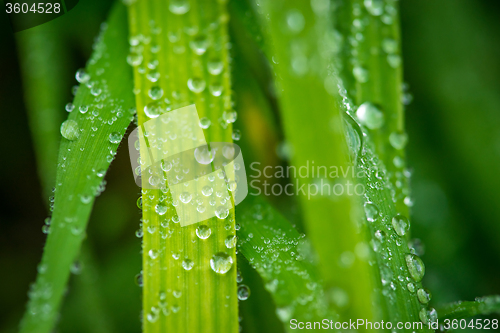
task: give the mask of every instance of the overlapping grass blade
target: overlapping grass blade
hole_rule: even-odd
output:
[[[94,52],[85,70],[76,74],[81,84],[73,102],[74,108],[60,130],[64,137],[61,142],[58,163],[52,216],[45,229],[48,235],[41,263],[38,267],[38,277],[30,289],[27,309],[21,324],[21,332],[48,332],[53,329],[58,312],[70,273],[70,267],[78,254],[95,197],[105,189],[103,178],[115,154],[119,143],[133,117],[130,109],[133,105],[132,82],[131,71],[123,56],[127,51],[127,33],[126,18],[123,6],[117,5],[111,14],[108,24],[103,26],[103,31],[94,46]]]
[[[452,303],[442,306],[438,308],[439,320],[442,321],[446,319],[463,319],[471,317],[477,315],[486,315],[494,313],[500,313],[500,298],[499,294],[494,296],[487,296],[478,298],[474,301],[461,301]]]

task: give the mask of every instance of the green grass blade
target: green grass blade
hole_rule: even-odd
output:
[[[500,298],[499,294],[494,296],[487,296],[478,298],[474,301],[461,301],[448,304],[438,308],[439,320],[441,321],[447,319],[463,319],[471,317],[477,315],[488,315],[494,313],[500,313]]]
[[[327,302],[316,265],[317,258],[304,234],[299,234],[291,224],[265,201],[259,197],[248,196],[237,208],[240,227],[237,234],[239,239],[238,248],[264,281],[266,289],[271,295],[275,303],[277,316],[284,324],[286,330],[291,332],[289,321],[293,318],[299,321],[315,321],[320,322],[324,319],[335,321],[336,315],[329,310]]]
[[[200,223],[183,227],[175,221],[173,200],[170,193],[166,187],[164,192],[154,189],[142,190],[143,227],[143,331],[147,333],[168,331],[175,332],[238,332],[238,311],[236,289],[236,259],[235,248],[226,248],[225,239],[235,234],[234,210],[224,221],[214,218],[201,222],[210,228],[212,234],[206,239],[198,238],[196,231]],[[187,2],[181,1],[155,1],[137,2],[129,6],[130,38],[134,71],[137,108],[140,126],[149,120],[143,108],[153,101],[147,92],[153,87],[160,87],[164,94],[159,102],[163,112],[195,103],[200,118],[207,117],[212,123],[204,132],[207,142],[232,142],[232,122],[226,117],[231,110],[231,92],[228,53],[227,14],[224,2],[199,0]],[[232,267],[224,274],[217,273],[211,268],[210,261],[219,251],[228,254],[232,261]],[[155,208],[160,203],[170,208],[163,216],[157,213]],[[160,75],[156,81],[154,75]]]
[[[273,68],[277,78],[277,94],[279,98],[286,139],[293,149],[291,164],[297,168],[308,165],[331,166],[346,170],[347,162],[344,153],[345,141],[341,132],[341,119],[336,102],[337,88],[336,79],[327,73],[335,50],[336,41],[329,15],[328,2],[284,2],[260,1],[261,18],[267,26],[266,40],[272,43],[272,51],[267,57],[273,61]],[[335,200],[328,196],[319,196],[309,197],[301,191],[299,196],[304,214],[304,223],[308,236],[320,259],[320,271],[327,293],[334,288],[340,288],[349,295],[350,306],[339,310],[339,314],[349,318],[362,318],[373,319],[371,269],[367,262],[354,256],[356,245],[364,243],[364,235],[360,234],[351,216],[352,202],[350,197],[340,197]],[[299,188],[302,184],[306,189],[321,180],[333,185],[336,179],[329,179],[326,175],[325,179],[297,178]],[[356,259],[342,264],[341,255]]]
[[[382,115],[382,119],[368,116],[361,117],[362,114],[352,107],[348,111],[365,126],[369,133],[377,154],[383,162],[387,170],[390,180],[393,184],[400,183],[400,186],[394,186],[397,212],[408,216],[409,212],[408,206],[404,201],[409,202],[408,178],[403,176],[402,170],[405,166],[404,148],[408,139],[405,131],[404,122],[401,44],[399,26],[399,10],[397,1],[389,0],[384,8],[379,6],[381,2],[373,1],[351,0],[349,1],[334,1],[336,8],[334,12],[336,27],[343,37],[343,41],[339,56],[341,63],[339,72],[343,81],[347,94],[351,99],[356,107],[370,103]]]
[[[56,181],[56,190],[53,205],[53,213],[41,263],[38,268],[39,274],[29,293],[29,301],[21,325],[21,332],[49,332],[53,329],[58,312],[69,276],[71,266],[79,251],[95,196],[104,190],[103,177],[116,152],[118,144],[132,118],[129,110],[133,103],[131,71],[123,56],[127,51],[126,35],[127,31],[126,18],[123,6],[117,6],[112,12],[107,27],[94,46],[94,52],[87,65],[86,72],[91,77],[80,76],[80,81],[88,81],[80,86],[73,102],[75,107],[62,129],[64,137],[61,142]],[[110,143],[110,134],[114,138]]]

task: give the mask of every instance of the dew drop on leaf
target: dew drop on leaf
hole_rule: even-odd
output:
[[[357,117],[361,123],[370,129],[377,129],[381,127],[384,123],[384,115],[376,106],[369,102],[365,102],[359,106],[356,112]]]
[[[246,285],[242,284],[238,286],[237,291],[237,296],[240,301],[243,301],[248,299],[250,295],[250,288]]]
[[[423,262],[420,257],[414,254],[408,254],[405,258],[406,263],[410,274],[413,279],[417,282],[421,281],[425,273],[425,267]]]
[[[67,120],[62,123],[60,130],[63,137],[68,140],[73,141],[78,139],[80,134],[79,129],[78,123],[76,121],[72,120]]]
[[[200,225],[196,230],[196,235],[201,239],[207,239],[211,234],[211,229],[206,225]]]
[[[110,133],[109,138],[110,143],[114,143],[115,144],[120,143],[120,142],[122,138],[121,134],[117,132],[112,132],[114,133]]]
[[[231,268],[233,263],[233,260],[231,256],[226,253],[222,252],[219,252],[212,257],[210,261],[210,266],[214,272],[218,273],[219,274],[224,274],[228,272]]]

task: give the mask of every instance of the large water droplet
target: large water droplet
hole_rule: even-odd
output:
[[[222,220],[226,218],[229,214],[229,209],[224,206],[219,206],[215,211],[215,215],[220,219]]]
[[[237,237],[234,235],[230,235],[225,239],[225,243],[226,247],[230,249],[235,247],[237,243]]]
[[[189,259],[184,259],[182,263],[182,267],[187,271],[191,270],[193,268],[194,264],[194,262],[193,261]]]
[[[162,203],[158,203],[155,207],[155,211],[160,215],[163,215],[167,212],[168,208],[169,207]]]
[[[384,0],[364,0],[364,4],[367,10],[371,15],[378,16],[382,15],[384,10]]]
[[[418,300],[423,304],[427,304],[431,300],[432,296],[429,290],[420,288],[419,290],[418,288],[417,294]]]
[[[399,214],[392,218],[392,225],[396,233],[400,236],[405,236],[406,232],[409,227],[409,220],[404,216]]]
[[[73,120],[65,120],[61,125],[61,129],[60,127],[61,134],[64,138],[68,140],[73,141],[79,138],[80,133],[79,131],[79,127],[77,122]]]
[[[364,205],[365,212],[367,219],[369,222],[373,222],[376,221],[379,216],[380,212],[378,208],[374,203],[370,202],[366,202]]]
[[[109,138],[109,140],[110,142],[115,144],[120,143],[120,142],[122,138],[121,134],[117,132],[112,132],[114,133],[110,133]]]
[[[226,273],[231,269],[233,262],[233,258],[229,255],[228,254],[223,252],[219,252],[212,257],[210,261],[210,266],[214,272],[221,274],[225,274]]]
[[[200,127],[204,129],[208,129],[210,127],[211,123],[210,119],[209,119],[206,117],[202,117],[199,122]]]
[[[161,87],[155,86],[156,87],[151,87],[148,92],[148,96],[149,95],[151,99],[156,100],[160,99],[163,95],[163,90]]]
[[[161,108],[160,103],[156,102],[150,102],[144,107],[144,111],[147,117],[148,116],[150,118],[155,118],[159,116],[161,112]]]
[[[370,129],[377,129],[381,127],[384,123],[384,114],[374,105],[368,102],[366,102],[359,106],[356,112],[357,117],[361,123]]]
[[[173,0],[170,2],[169,9],[173,14],[180,15],[184,14],[188,12],[190,8],[190,5],[188,1],[186,0]]]
[[[416,282],[420,282],[422,279],[425,273],[425,266],[421,258],[416,255],[412,254],[408,254],[405,258],[408,269],[411,276]]]
[[[197,147],[194,151],[194,156],[198,163],[205,165],[209,164],[214,160],[215,156],[215,151],[209,150],[208,146],[200,146],[202,147]]]
[[[195,93],[200,93],[204,91],[206,87],[206,83],[203,79],[197,78],[190,78],[187,83],[189,90],[190,90]]]
[[[246,285],[242,284],[238,286],[237,291],[237,296],[239,300],[243,301],[248,299],[250,295],[250,288]]]
[[[80,69],[76,72],[75,76],[76,80],[80,83],[85,83],[89,81],[90,80],[90,76],[84,69]]]
[[[211,234],[211,229],[206,225],[200,225],[196,230],[196,235],[201,239],[207,239]]]

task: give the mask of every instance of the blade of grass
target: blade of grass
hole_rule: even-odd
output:
[[[260,197],[249,196],[237,208],[239,219],[240,228],[237,233],[239,239],[238,248],[264,281],[266,289],[271,295],[276,305],[276,313],[278,317],[284,324],[286,331],[293,331],[289,324],[289,320],[293,318],[300,322],[312,321],[321,322],[324,318],[333,321],[337,318],[329,309],[316,266],[316,256],[304,234],[299,234],[291,224]]]
[[[279,97],[286,139],[293,149],[291,164],[297,168],[313,164],[347,170],[347,163],[344,153],[345,142],[340,129],[341,119],[335,100],[337,94],[336,79],[328,74],[328,68],[335,49],[336,43],[330,20],[328,2],[283,2],[259,1],[260,16],[267,27],[266,41],[272,42],[272,51],[267,58],[272,59],[277,81],[277,93]],[[322,263],[320,270],[327,293],[334,288],[341,288],[350,298],[349,306],[338,310],[342,318],[364,318],[373,321],[371,269],[366,261],[355,256],[355,248],[364,244],[364,238],[353,221],[352,211],[353,203],[349,197],[340,197],[334,200],[326,196],[309,196],[300,192],[300,200],[304,213],[304,224],[308,235]],[[318,179],[297,178],[298,186],[311,187]],[[355,259],[345,261],[341,261],[342,256]],[[324,179],[333,185],[336,179],[330,179]]]
[[[477,315],[488,315],[494,313],[500,313],[500,295],[495,295],[493,296],[487,296],[478,298],[474,301],[462,301],[456,302],[442,306],[438,308],[439,318],[440,321],[447,319],[463,319],[471,317]]]
[[[389,0],[383,8],[378,1],[351,0],[344,2],[344,8],[340,5],[337,22],[339,29],[346,35],[342,60],[343,70],[341,74],[348,94],[357,108],[365,103],[369,103],[377,108],[383,115],[382,125],[374,127],[366,116],[361,120],[361,114],[354,109],[349,109],[349,113],[358,119],[368,130],[376,152],[384,164],[391,182],[400,186],[394,186],[397,212],[409,217],[409,193],[408,178],[404,176],[405,161],[404,148],[408,139],[405,131],[404,122],[402,66],[401,47],[399,24],[399,10],[397,1]],[[346,15],[342,12],[351,13]]]
[[[181,227],[175,220],[176,215],[171,194],[166,187],[164,192],[154,189],[142,190],[143,226],[143,331],[147,333],[168,331],[177,332],[238,332],[238,310],[236,292],[236,257],[234,248],[226,248],[225,239],[234,234],[234,211],[223,221],[213,218],[202,222],[211,230],[209,238],[197,237],[198,224]],[[152,100],[148,93],[152,87],[161,88],[164,99],[160,100],[163,111],[167,111],[195,103],[200,118],[207,117],[212,123],[204,132],[207,142],[232,142],[232,125],[226,116],[231,112],[230,83],[230,74],[228,58],[227,14],[224,1],[172,1],[166,2],[155,0],[137,2],[129,6],[130,37],[134,68],[135,85],[139,124],[141,126],[150,119],[143,110]],[[230,270],[220,275],[211,268],[211,261],[218,252],[225,252],[232,263]],[[169,207],[164,215],[157,214],[155,207],[159,204]],[[159,79],[150,78],[159,73]],[[140,146],[142,152],[147,148]],[[147,176],[141,180],[147,182]]]
[[[132,118],[129,109],[133,105],[132,82],[131,73],[123,55],[127,52],[126,36],[127,30],[124,8],[118,4],[111,14],[108,24],[94,47],[94,52],[85,70],[89,77],[80,72],[78,76],[82,84],[79,88],[73,103],[75,107],[68,119],[62,126],[61,131],[64,137],[61,142],[56,180],[56,189],[50,226],[47,230],[48,236],[36,281],[30,289],[27,310],[21,323],[21,332],[49,332],[53,329],[69,276],[70,268],[78,253],[85,234],[85,230],[95,196],[104,190],[105,184],[102,179],[116,152],[117,146]]]
[[[414,278],[406,261],[410,254],[409,243],[410,236],[409,219],[409,204],[408,172],[405,166],[403,149],[407,139],[404,129],[404,117],[402,99],[402,70],[400,52],[399,21],[397,4],[392,0],[384,7],[377,2],[352,0],[345,2],[335,1],[336,9],[335,13],[337,29],[345,36],[343,46],[338,56],[341,62],[337,66],[342,80],[339,87],[343,102],[341,108],[350,120],[347,126],[348,136],[358,138],[353,141],[359,143],[350,146],[351,152],[356,158],[356,169],[364,176],[355,178],[366,188],[364,201],[367,227],[375,260],[379,269],[377,282],[381,309],[387,319],[394,323],[399,321],[410,322],[436,320],[435,310],[427,308],[427,302],[421,303],[415,292],[423,292],[421,278]],[[382,114],[383,121],[375,121],[374,113]],[[365,107],[365,115],[359,112]],[[401,218],[405,226],[400,224]]]

